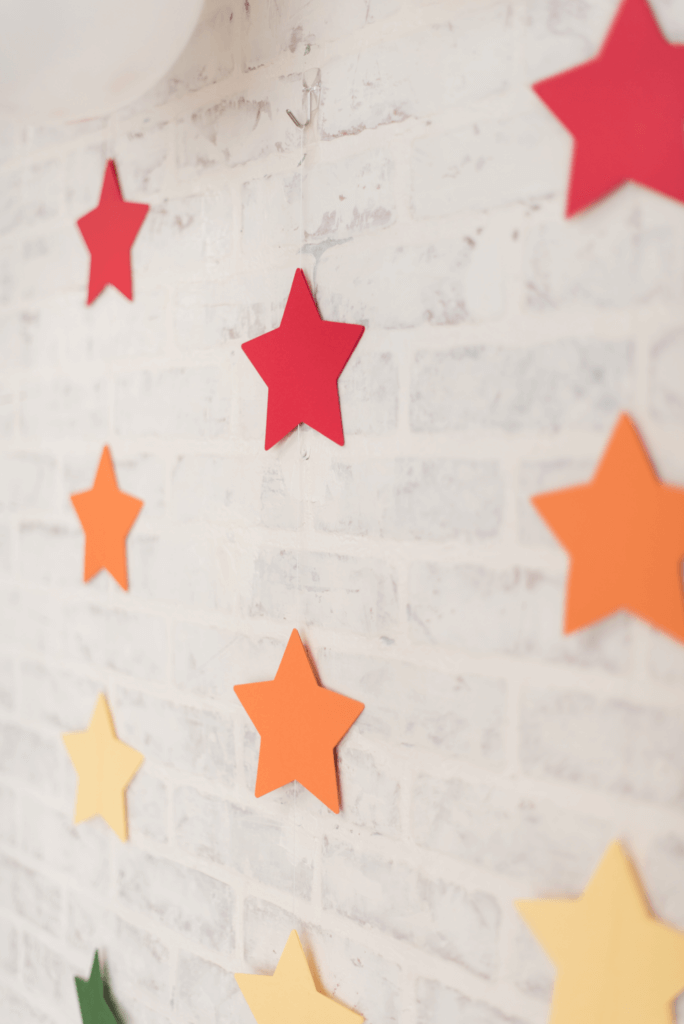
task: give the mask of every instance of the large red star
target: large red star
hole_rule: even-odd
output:
[[[679,640],[684,642],[684,589],[682,577],[682,561],[684,557],[684,489],[666,485],[660,481],[631,419],[622,414],[591,483],[535,496],[533,504],[571,556],[567,592],[565,631],[570,632],[597,621],[621,609],[631,612]]]
[[[326,689],[319,685],[297,630],[293,630],[274,680],[234,686],[234,690],[261,737],[255,796],[261,796],[294,781],[298,781],[334,812],[340,812],[334,749],[365,707],[361,702]]]
[[[340,445],[344,442],[337,380],[364,332],[364,327],[360,325],[322,321],[302,271],[297,269],[280,327],[243,344],[242,348],[268,387],[268,400],[265,448],[269,449],[301,423],[305,423]]]
[[[684,46],[671,44],[663,37],[647,0],[623,0],[598,56],[591,61],[533,85],[537,94],[576,138],[566,214],[570,216],[588,206],[629,180],[636,182],[684,202]]]
[[[83,527],[86,537],[84,578],[86,582],[103,569],[107,569],[122,588],[128,589],[126,550],[126,538],[143,505],[142,501],[121,491],[118,486],[109,447],[104,447],[92,490],[72,495],[71,500]]]
[[[87,304],[92,303],[109,283],[113,285],[132,301],[130,250],[150,207],[146,204],[126,202],[122,197],[114,161],[109,160],[106,168],[100,201],[97,207],[78,220],[77,224],[91,254],[91,266]]]

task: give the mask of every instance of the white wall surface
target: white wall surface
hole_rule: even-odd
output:
[[[614,0],[345,0],[215,0],[174,72],[140,103],[102,123],[2,132],[0,159],[0,1016],[9,1024],[73,1024],[80,1019],[72,976],[85,976],[99,947],[127,1024],[247,1024],[252,1019],[231,972],[272,972],[291,927],[298,927],[324,990],[364,1014],[370,1024],[544,1024],[553,970],[514,912],[513,898],[581,892],[609,840],[623,838],[658,913],[684,929],[684,648],[624,614],[568,638],[561,633],[566,557],[527,502],[529,494],[588,479],[622,408],[633,413],[664,479],[684,486],[684,206],[633,186],[568,223],[562,215],[572,142],[528,85],[596,53],[615,9]],[[235,684],[272,678],[294,626],[308,644],[324,685],[364,701],[367,709],[338,749],[343,811],[337,817],[295,785],[256,801],[253,795],[258,739],[232,689]],[[279,323],[293,273],[303,266],[325,317],[368,325],[339,387],[347,441],[343,449],[306,428],[264,453],[266,390],[239,344]],[[130,843],[122,844],[100,820],[71,825],[77,781],[60,736],[87,726],[99,690],[107,693],[119,735],[147,759],[129,791]],[[152,206],[133,250],[135,302],[112,290],[85,308],[89,258],[74,222],[97,203],[107,156],[116,157],[125,198]],[[91,486],[103,444],[111,444],[121,487],[146,503],[129,539],[129,593],[105,576],[82,583],[84,539],[68,495]],[[300,103],[301,72],[320,66],[323,88],[317,120],[303,139],[284,112]],[[669,38],[684,42],[684,0],[653,0]]]

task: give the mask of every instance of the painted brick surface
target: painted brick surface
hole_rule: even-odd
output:
[[[0,127],[0,1017],[12,1024],[70,1024],[79,1019],[73,975],[87,976],[97,946],[127,1024],[249,1024],[252,1018],[232,976],[234,971],[273,971],[290,929],[297,926],[322,988],[376,1024],[544,1024],[554,970],[514,911],[515,897],[578,894],[612,837],[627,843],[656,912],[684,928],[681,876],[684,859],[684,647],[623,614],[571,637],[561,633],[566,556],[529,504],[531,494],[588,480],[620,409],[634,414],[662,475],[683,487],[684,357],[684,207],[632,185],[568,223],[562,218],[572,141],[528,86],[597,52],[616,4],[501,0],[209,0],[192,42],[163,82],[135,104],[105,120],[63,128]],[[297,785],[254,799],[258,739],[232,686],[273,677],[292,627],[300,629],[323,684],[365,702],[367,708],[338,748],[342,812],[336,817]],[[304,267],[323,316],[367,327],[339,383],[346,444],[342,449],[304,426],[265,453],[266,389],[239,345],[277,326],[297,266]],[[76,778],[60,736],[86,726],[100,690],[109,698],[119,735],[146,757],[128,795],[130,842],[124,846],[101,821],[72,825]],[[109,289],[86,309],[88,255],[73,222],[97,202],[106,157],[116,158],[125,197],[152,207],[133,250],[134,303]],[[82,583],[83,538],[68,495],[90,487],[104,443],[111,446],[121,487],[146,502],[129,540],[129,593],[104,576]],[[301,111],[301,75],[321,68],[320,106],[303,138],[284,111]],[[684,3],[652,2],[671,39],[684,42]]]

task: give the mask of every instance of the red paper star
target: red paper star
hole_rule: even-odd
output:
[[[302,271],[297,269],[280,327],[241,345],[244,351],[268,387],[268,398],[265,448],[269,449],[301,423],[305,423],[340,445],[344,444],[337,380],[363,334],[364,326],[322,321]]]
[[[571,562],[567,590],[565,631],[570,632],[597,621],[621,609],[630,611],[679,640],[684,642],[684,590],[682,578],[682,561],[684,557],[684,490],[660,482],[631,418],[622,414],[591,483],[535,496],[533,504],[571,556]]]
[[[647,0],[623,0],[601,50],[596,58],[565,72],[535,84],[533,89],[576,138],[566,214],[570,216],[588,206],[629,180],[636,182],[684,202],[684,46],[671,44],[663,37]]]
[[[91,255],[91,265],[87,305],[92,303],[108,283],[113,285],[132,301],[132,287],[130,257],[130,249],[141,227],[149,208],[146,204],[127,202],[123,200],[117,177],[116,167],[113,160],[108,160],[99,205],[93,210],[78,220],[78,225]]]
[[[86,534],[84,578],[86,582],[103,569],[107,569],[114,578],[124,589],[128,589],[126,553],[126,538],[143,505],[142,501],[121,491],[117,484],[109,447],[104,447],[93,488],[88,491],[72,495],[71,500]]]
[[[340,811],[334,749],[365,707],[361,702],[326,689],[319,685],[298,632],[293,630],[274,680],[234,686],[234,690],[261,737],[255,796],[261,796],[294,781],[298,781],[335,813]]]

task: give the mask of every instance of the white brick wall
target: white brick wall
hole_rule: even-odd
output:
[[[325,990],[379,1024],[544,1024],[553,971],[513,909],[513,898],[579,892],[612,837],[626,841],[657,912],[684,929],[684,647],[621,614],[570,638],[560,632],[566,557],[529,506],[529,494],[587,479],[621,408],[634,414],[663,476],[684,486],[684,206],[632,186],[569,223],[562,218],[571,142],[528,84],[594,54],[612,17],[615,1],[526,0],[211,0],[192,43],[166,80],[130,109],[93,124],[0,131],[0,1017],[9,1024],[73,1024],[79,1019],[73,975],[87,976],[97,946],[128,1024],[247,1024],[252,1018],[231,973],[273,970],[290,928],[297,926]],[[293,627],[301,630],[325,685],[366,702],[366,710],[339,748],[343,811],[338,818],[297,786],[254,800],[258,739],[233,693],[234,684],[272,678]],[[239,344],[278,324],[296,266],[305,267],[324,316],[368,326],[340,382],[346,445],[340,448],[306,428],[264,453],[266,390]],[[130,841],[124,846],[101,821],[71,825],[76,782],[60,733],[85,727],[101,689],[110,701],[119,735],[144,753],[145,763],[129,790]],[[110,290],[86,309],[88,256],[73,222],[97,202],[105,159],[117,159],[125,197],[152,205],[133,251],[135,302]],[[68,496],[91,485],[103,443],[111,444],[121,487],[146,501],[129,542],[129,593],[104,576],[82,584],[83,538]],[[301,109],[301,72],[321,68],[321,109],[303,141],[284,108]],[[684,41],[684,0],[653,0],[666,32]]]

